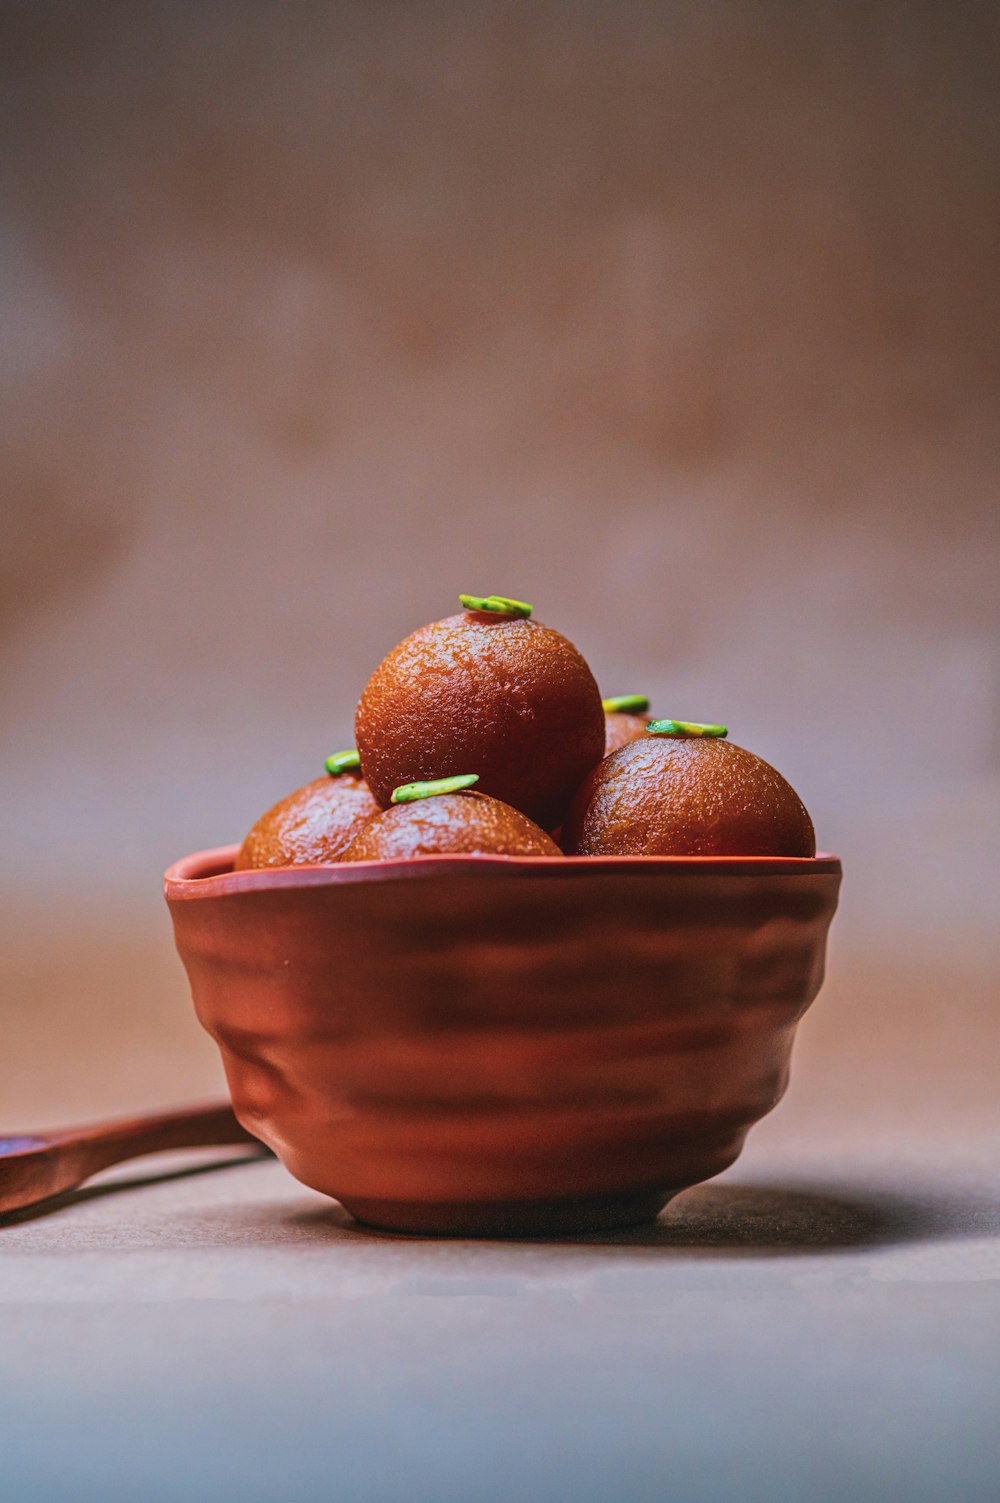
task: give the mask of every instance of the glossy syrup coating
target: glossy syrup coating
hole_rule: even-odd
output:
[[[594,769],[580,789],[562,838],[566,852],[579,855],[745,855],[814,857],[815,835],[810,817],[795,791],[769,763],[727,740],[704,737],[671,738],[648,735],[619,748]]]
[[[649,718],[648,714],[635,714],[613,711],[605,713],[605,756],[625,745],[646,735],[646,728]]]
[[[505,801],[547,829],[559,825],[581,780],[604,754],[604,716],[599,689],[583,657],[565,637],[536,621],[468,611],[421,628],[395,647],[377,668],[362,693],[354,731],[364,773],[377,800],[385,807],[397,785],[467,773],[479,774],[478,791]]]
[[[365,824],[340,859],[344,862],[375,860],[404,860],[416,857],[450,853],[531,856],[559,856],[561,852],[553,840],[529,818],[511,806],[474,790],[435,796],[394,805]]]
[[[337,776],[322,776],[295,791],[277,803],[258,820],[246,836],[234,864],[235,870],[336,862],[366,821],[379,813],[379,807],[362,777],[351,772]]]

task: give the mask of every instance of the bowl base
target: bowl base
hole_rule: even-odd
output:
[[[675,1192],[658,1190],[578,1197],[564,1197],[510,1201],[457,1202],[416,1202],[352,1198],[340,1202],[358,1223],[380,1230],[438,1236],[525,1237],[580,1234],[628,1228],[654,1221]]]

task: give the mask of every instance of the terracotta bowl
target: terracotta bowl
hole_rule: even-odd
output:
[[[233,872],[234,847],[190,856],[167,871],[166,894],[199,1019],[220,1046],[237,1117],[304,1183],[339,1200],[358,1221],[392,1230],[450,1234],[527,1235],[601,1230],[652,1220],[677,1191],[721,1172],[737,1158],[749,1126],[775,1106],[785,1089],[795,1025],[821,987],[826,932],[836,906],[841,870],[836,858],[523,858],[467,856]]]

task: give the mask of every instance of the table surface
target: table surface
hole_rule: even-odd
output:
[[[685,1193],[649,1228],[615,1235],[519,1242],[411,1238],[365,1231],[270,1160],[221,1164],[219,1152],[122,1165],[54,1211],[0,1225],[0,1495],[6,1503],[225,1500],[478,1500],[719,1500],[995,1500],[1000,1492],[1000,1140],[996,1108],[997,1012],[990,992],[964,990],[950,1026],[940,989],[902,995],[897,982],[847,969],[801,1032],[787,1100],[752,1132],[742,1160],[718,1180]]]

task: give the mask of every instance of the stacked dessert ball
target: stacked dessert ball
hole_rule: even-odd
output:
[[[532,619],[532,606],[503,597],[460,597],[464,612],[421,628],[396,646],[374,671],[361,695],[355,722],[356,748],[327,759],[327,773],[274,805],[250,830],[235,861],[236,869],[337,862],[408,859],[445,854],[528,856],[814,856],[812,820],[794,790],[771,765],[728,740],[725,726],[648,718],[648,700],[637,694],[603,701],[591,671],[576,647],[558,632]]]

